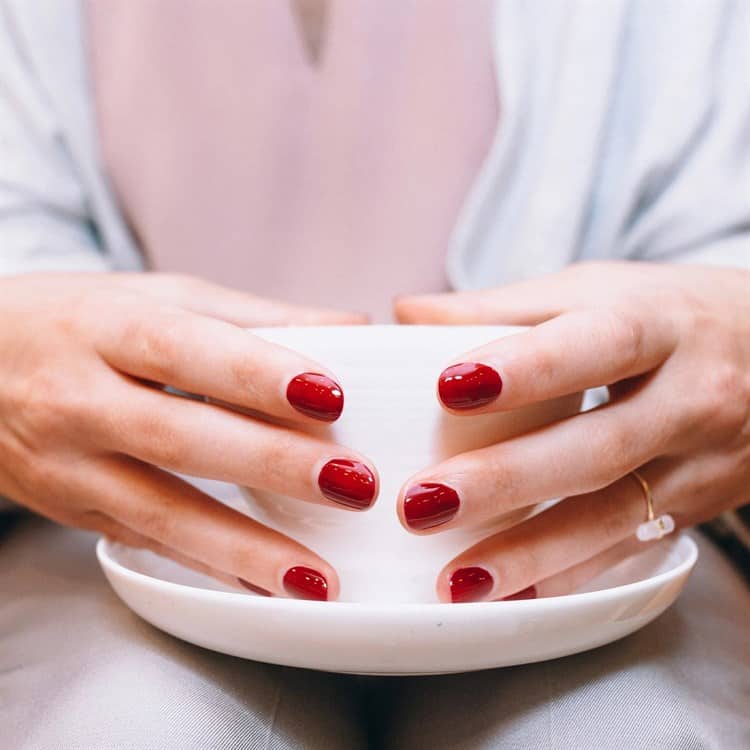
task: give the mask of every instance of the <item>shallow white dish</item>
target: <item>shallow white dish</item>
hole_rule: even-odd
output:
[[[659,543],[601,575],[578,594],[534,600],[463,604],[379,604],[315,602],[261,597],[234,590],[214,580],[147,551],[129,548],[103,539],[98,542],[97,556],[110,583],[126,605],[150,623],[181,639],[223,653],[264,662],[337,672],[398,675],[461,672],[546,660],[594,648],[634,632],[661,614],[678,596],[698,558],[697,546],[687,535]]]

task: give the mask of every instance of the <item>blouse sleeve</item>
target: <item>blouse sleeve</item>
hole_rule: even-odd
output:
[[[695,112],[689,131],[681,128],[679,107],[673,110],[673,116],[659,119],[659,126],[665,130],[658,136],[662,142],[669,142],[670,131],[674,140],[686,134],[684,141],[679,141],[680,158],[659,161],[658,154],[642,172],[641,208],[625,236],[626,256],[654,261],[750,267],[750,3],[726,1],[717,5],[707,4],[691,6],[690,24],[709,26],[711,43],[699,64],[690,60],[689,54],[674,50],[671,85],[659,92],[667,102],[672,97],[691,96],[691,106],[682,109]],[[672,13],[683,15],[686,9],[679,3],[669,3]],[[711,9],[710,24],[702,14]]]
[[[0,0],[0,274],[14,274],[32,271],[64,270],[69,271],[106,271],[108,263],[101,251],[87,205],[86,195],[50,100],[25,51],[23,38],[15,24],[13,15],[6,4]]]

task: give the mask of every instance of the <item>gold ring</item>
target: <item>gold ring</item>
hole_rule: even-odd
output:
[[[637,538],[641,541],[648,541],[657,540],[674,531],[675,527],[675,522],[671,515],[665,514],[658,517],[655,516],[653,496],[649,484],[641,474],[633,470],[630,474],[637,482],[643,493],[647,508],[647,519],[637,527],[636,534]]]

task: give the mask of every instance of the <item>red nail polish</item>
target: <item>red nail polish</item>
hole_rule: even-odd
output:
[[[441,401],[449,408],[459,410],[476,408],[491,403],[500,395],[502,388],[502,380],[498,372],[491,367],[477,363],[461,363],[447,368],[441,373],[438,383],[438,391]]]
[[[252,583],[242,578],[238,578],[239,583],[244,587],[252,592],[262,596],[269,597],[271,596],[271,592]]]
[[[502,598],[503,601],[521,600],[526,600],[533,599],[537,598],[537,591],[535,586],[532,585],[508,596]]]
[[[414,485],[407,490],[404,499],[404,515],[407,523],[412,529],[422,530],[431,528],[445,523],[453,518],[458,511],[460,504],[459,496],[454,489],[444,484],[427,482]]]
[[[481,601],[489,595],[493,587],[494,583],[492,576],[488,571],[480,567],[467,567],[456,570],[452,575],[449,583],[452,602],[456,603]]]
[[[333,459],[325,464],[319,474],[318,483],[322,493],[328,498],[347,507],[362,510],[368,508],[374,500],[376,484],[374,475],[366,465],[359,461],[344,459]]]
[[[303,373],[293,378],[288,385],[286,394],[289,402],[296,410],[308,416],[327,422],[333,422],[340,416],[343,409],[344,401],[343,393],[340,386],[333,380],[325,375],[314,373]]]
[[[283,581],[284,587],[287,593],[297,598],[311,600],[326,601],[328,597],[328,585],[326,579],[318,572],[310,568],[300,566],[296,566],[289,569],[284,576]]]

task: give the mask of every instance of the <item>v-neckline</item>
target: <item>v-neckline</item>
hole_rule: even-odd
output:
[[[324,53],[327,33],[329,25],[330,5],[330,0],[289,0],[292,14],[299,37],[305,54],[305,58],[310,66],[315,69],[320,68]]]

